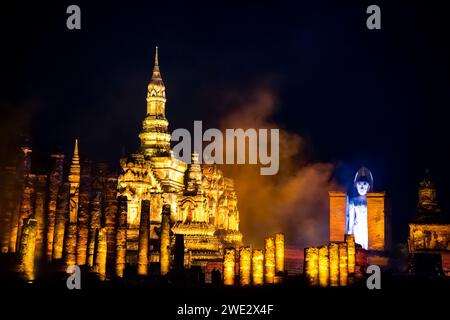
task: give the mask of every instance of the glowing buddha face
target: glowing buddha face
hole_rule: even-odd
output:
[[[357,181],[356,184],[356,188],[360,196],[365,196],[369,190],[370,186],[370,184],[366,181]]]

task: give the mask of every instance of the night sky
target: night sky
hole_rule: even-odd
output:
[[[450,9],[438,1],[297,1],[290,3],[240,0],[199,2],[187,1],[182,4],[158,5],[166,1],[124,2],[117,4],[95,1],[64,1],[10,4],[1,3],[0,161],[4,162],[23,134],[31,136],[36,170],[57,147],[70,155],[74,138],[80,138],[80,153],[96,161],[104,161],[116,166],[123,151],[134,152],[138,146],[138,134],[146,108],[146,89],[153,65],[154,47],[159,45],[161,71],[166,87],[167,98],[166,111],[172,130],[179,127],[193,129],[193,120],[204,120],[204,126],[216,127],[230,104],[224,102],[225,92],[236,92],[244,96],[256,89],[267,88],[276,93],[278,109],[274,120],[283,128],[301,135],[308,143],[308,161],[336,164],[336,180],[347,187],[351,186],[354,173],[362,164],[372,169],[376,190],[386,190],[392,199],[395,241],[405,240],[408,221],[414,216],[417,198],[417,187],[425,168],[429,168],[438,188],[441,205],[446,212],[450,209],[449,131],[447,110],[450,106]],[[366,29],[366,8],[370,3],[381,6],[382,30]],[[81,31],[71,31],[66,28],[66,7],[77,3],[81,8]]]

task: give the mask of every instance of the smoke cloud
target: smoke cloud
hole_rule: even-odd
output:
[[[257,90],[244,98],[233,94],[229,100],[235,106],[230,113],[224,117],[220,125],[223,130],[227,128],[260,129],[280,128],[280,168],[278,174],[273,176],[266,176],[260,175],[260,165],[229,165],[223,166],[224,172],[235,180],[235,186],[238,196],[238,207],[240,211],[240,228],[244,235],[244,242],[257,246],[262,246],[264,238],[276,232],[285,232],[287,244],[302,247],[327,243],[329,231],[329,212],[328,190],[337,190],[338,186],[332,179],[334,165],[326,163],[313,163],[309,162],[305,153],[305,141],[297,134],[288,131],[272,120],[277,108],[276,96],[270,90]]]

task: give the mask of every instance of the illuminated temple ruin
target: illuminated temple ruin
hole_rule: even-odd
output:
[[[222,172],[217,166],[198,164],[198,154],[193,154],[190,166],[175,158],[170,149],[170,134],[168,130],[168,121],[165,115],[166,94],[158,63],[158,51],[156,51],[152,79],[148,85],[147,102],[147,114],[143,122],[143,129],[139,136],[141,143],[140,152],[120,160],[122,172],[118,179],[118,195],[127,197],[127,263],[137,264],[139,245],[139,230],[142,214],[142,200],[150,200],[149,231],[149,262],[159,262],[159,245],[162,217],[161,212],[164,204],[169,205],[173,233],[184,236],[184,244],[187,252],[185,265],[205,264],[208,260],[222,258],[224,246],[241,245],[242,235],[239,231],[239,213],[237,207],[237,199],[232,180],[223,176]],[[174,236],[170,243],[173,247],[175,240]]]
[[[0,243],[1,257],[12,257],[14,273],[31,282],[49,271],[64,272],[68,266],[76,265],[101,280],[139,276],[166,276],[170,279],[196,272],[192,278],[204,276],[204,283],[219,283],[226,286],[277,285],[289,278],[286,260],[285,234],[277,233],[264,238],[264,248],[254,248],[243,243],[239,225],[239,214],[233,180],[226,177],[217,165],[200,163],[198,154],[192,153],[190,164],[176,158],[171,148],[171,138],[165,113],[166,93],[159,67],[158,53],[156,49],[152,79],[148,85],[146,113],[139,136],[140,146],[137,152],[119,160],[119,174],[104,164],[95,164],[80,156],[79,151],[84,146],[76,140],[70,161],[61,153],[51,154],[51,166],[47,171],[31,170],[32,149],[28,142],[21,145],[17,160],[0,170]],[[391,263],[391,219],[389,202],[385,192],[373,191],[373,174],[367,168],[361,167],[353,179],[354,191],[329,191],[329,239],[319,246],[304,248],[303,278],[308,285],[326,287],[345,287],[356,283],[364,278],[367,266],[374,264],[388,270]],[[438,207],[435,187],[428,175],[420,182],[417,216],[409,225],[408,250],[409,273],[450,276],[450,224]]]
[[[410,272],[416,274],[421,274],[425,273],[438,275],[443,274],[450,276],[450,222],[440,209],[438,204],[436,188],[430,177],[428,170],[419,185],[417,212],[415,218],[409,225],[408,247],[410,255]]]
[[[204,270],[209,262],[222,261],[226,247],[239,248],[242,243],[242,235],[239,230],[239,214],[233,180],[227,178],[217,166],[200,164],[197,154],[192,154],[192,163],[188,164],[174,158],[170,145],[171,138],[165,113],[166,94],[158,63],[158,53],[156,49],[154,69],[147,93],[147,109],[142,130],[139,136],[141,142],[138,152],[120,160],[120,175],[102,164],[93,165],[90,161],[80,158],[78,150],[83,146],[76,141],[67,181],[63,178],[64,154],[55,154],[51,156],[53,163],[48,175],[31,173],[31,146],[22,146],[20,159],[16,164],[5,168],[2,173],[0,208],[1,214],[1,253],[19,253],[19,270],[27,280],[34,280],[41,264],[60,262],[62,267],[76,264],[100,275],[101,279],[112,277],[123,277],[127,269],[134,270],[138,275],[157,274],[167,274],[174,264],[188,268],[196,266]]]
[[[354,196],[341,191],[333,191],[329,192],[330,213],[329,212],[330,241],[343,241],[346,234],[353,234],[355,238],[355,243],[361,246],[363,249],[368,251],[369,264],[375,264],[383,266],[387,266],[389,263],[387,254],[391,248],[391,216],[389,200],[386,196],[386,192],[373,191],[373,176],[369,169],[362,167],[357,172],[354,179],[354,186],[356,193]]]
[[[389,267],[389,252],[391,244],[390,221],[390,209],[384,192],[373,192],[373,176],[369,169],[361,167],[356,174],[353,182],[356,193],[354,197],[346,192],[334,191],[329,192],[330,210],[329,214],[330,232],[329,243],[318,247],[305,248],[304,258],[305,256],[304,271],[306,283],[312,286],[332,287],[339,286],[347,286],[364,277],[365,270],[369,264],[375,264],[384,267]]]

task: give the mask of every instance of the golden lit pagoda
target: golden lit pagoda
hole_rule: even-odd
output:
[[[172,268],[177,271],[184,267],[200,266],[207,276],[211,267],[218,268],[227,249],[237,253],[242,242],[242,235],[239,230],[239,214],[233,180],[226,178],[216,165],[200,163],[198,154],[192,154],[192,162],[188,164],[174,157],[170,146],[171,136],[168,130],[168,121],[165,116],[165,88],[161,75],[156,51],[152,77],[148,86],[146,115],[139,136],[141,143],[138,151],[120,160],[121,171],[119,176],[106,165],[99,163],[94,166],[87,158],[80,161],[78,140],[76,139],[67,179],[63,175],[64,155],[54,153],[52,169],[47,175],[31,173],[31,147],[24,145],[17,165],[0,173],[6,178],[4,185],[11,192],[3,192],[0,196],[0,240],[2,253],[19,253],[19,258],[16,270],[28,281],[40,278],[44,271],[42,263],[53,263],[58,270],[74,265],[81,267],[96,275],[101,281],[115,277],[125,278],[129,273],[144,276],[151,274],[169,275]],[[258,255],[258,263],[263,262]]]
[[[154,67],[151,81],[148,86],[147,99],[147,115],[143,122],[143,130],[138,137],[141,139],[141,152],[146,156],[152,157],[155,156],[168,156],[170,153],[170,141],[171,137],[168,131],[168,122],[165,116],[165,105],[166,101],[165,92],[165,87],[160,72],[158,58],[158,48],[156,46]]]
[[[185,247],[185,265],[205,265],[208,260],[222,258],[224,246],[237,246],[241,244],[242,235],[239,231],[239,213],[237,209],[237,200],[232,180],[224,177],[222,171],[214,165],[203,165],[198,162],[198,155],[193,154],[191,164],[189,165],[175,158],[170,147],[171,136],[168,130],[168,121],[165,115],[165,105],[166,101],[165,86],[161,75],[158,58],[158,48],[156,48],[152,78],[148,86],[147,99],[147,111],[139,137],[141,141],[139,151],[120,161],[122,171],[118,181],[118,196],[127,196],[127,264],[136,265],[139,259],[139,231],[141,223],[142,201],[150,201],[149,228],[149,263],[158,263],[160,258],[160,240],[162,217],[162,209],[165,204],[170,208],[170,222],[172,234],[171,247],[175,246],[175,234],[183,235]]]

